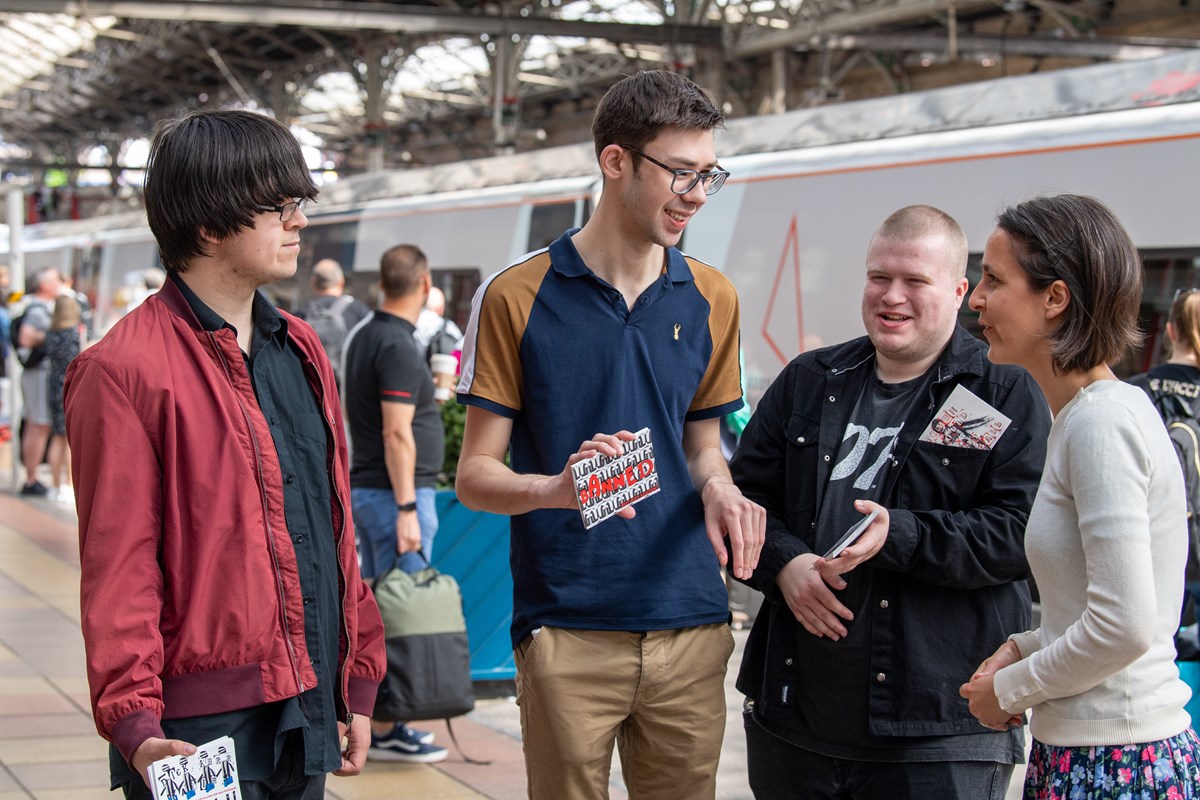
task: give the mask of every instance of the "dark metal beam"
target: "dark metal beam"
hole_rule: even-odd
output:
[[[84,16],[112,15],[132,19],[155,19],[265,26],[280,25],[307,26],[329,29],[383,30],[417,34],[421,33],[508,36],[544,35],[608,39],[612,41],[666,44],[720,45],[723,31],[717,26],[666,23],[653,25],[562,20],[537,16],[513,17],[468,11],[371,3],[322,3],[318,6],[307,6],[300,0],[289,6],[224,3],[152,2],[132,0],[0,0],[0,11],[24,13],[56,13]]]
[[[1047,36],[1006,36],[981,34],[960,36],[956,39],[958,52],[978,52],[1008,55],[1043,56],[1113,60],[1139,60],[1158,57],[1182,50],[1200,48],[1200,41],[1189,39],[1163,39],[1144,37],[1131,37],[1092,39],[1063,39]],[[795,45],[796,51],[865,50],[877,52],[910,51],[943,52],[947,45],[947,35],[912,31],[881,34],[852,34],[823,37]]]
[[[894,3],[869,6],[855,10],[835,11],[818,18],[793,21],[787,29],[758,32],[743,26],[743,36],[732,49],[731,57],[738,58],[762,55],[781,48],[794,48],[821,36],[847,33],[915,21],[944,13],[950,8],[954,8],[960,13],[981,8],[995,8],[994,0],[904,0]]]

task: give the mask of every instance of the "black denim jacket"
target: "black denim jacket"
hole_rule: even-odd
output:
[[[1030,627],[1030,607],[1024,539],[1026,521],[1041,477],[1051,419],[1046,401],[1030,375],[1022,368],[991,364],[986,357],[987,346],[959,327],[937,362],[927,404],[916,404],[897,442],[882,497],[891,517],[888,539],[879,554],[857,570],[874,569],[870,619],[859,616],[853,624],[871,626],[871,667],[862,687],[869,692],[869,732],[881,736],[930,736],[980,732],[957,688],[1010,634]],[[797,356],[781,373],[758,404],[731,465],[734,479],[746,496],[767,508],[766,540],[758,567],[749,582],[767,597],[750,635],[737,683],[765,724],[786,727],[799,711],[786,702],[809,635],[794,618],[775,583],[780,570],[793,558],[812,551],[816,516],[849,414],[875,364],[874,347],[866,337]],[[957,384],[963,386],[1013,420],[992,450],[970,449],[917,441]]]

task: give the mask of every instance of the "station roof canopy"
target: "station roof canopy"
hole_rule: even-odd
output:
[[[117,158],[121,143],[148,134],[157,119],[196,105],[258,107],[313,133],[324,150],[342,155],[348,170],[367,166],[362,153],[374,145],[390,163],[446,161],[579,139],[596,98],[615,78],[640,68],[682,69],[716,92],[734,116],[921,88],[920,69],[942,69],[941,84],[982,79],[998,64],[1006,74],[1109,60],[1143,58],[1200,45],[1200,15],[1193,7],[1166,0],[688,0],[407,0],[404,4],[345,0],[206,0],[190,2],[115,0],[0,0],[0,147],[0,160],[8,169],[77,164],[78,152],[101,143]]]

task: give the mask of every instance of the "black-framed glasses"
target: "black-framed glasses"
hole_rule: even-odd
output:
[[[280,221],[285,224],[295,217],[296,212],[304,209],[308,205],[308,200],[303,199],[293,200],[279,206],[261,205],[256,206],[257,210],[264,212],[272,211],[280,214]]]
[[[631,151],[657,166],[672,174],[671,192],[678,195],[686,195],[700,182],[706,194],[711,195],[719,191],[730,174],[727,170],[718,167],[712,170],[704,172],[693,170],[672,168],[632,146],[621,144],[622,148]]]

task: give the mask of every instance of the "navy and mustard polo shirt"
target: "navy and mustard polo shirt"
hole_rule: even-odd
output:
[[[458,400],[513,419],[511,458],[515,473],[558,474],[581,443],[596,434],[650,427],[661,491],[639,503],[635,519],[612,518],[585,531],[578,510],[546,509],[512,517],[510,557],[514,585],[513,644],[539,626],[630,631],[674,629],[728,620],[727,596],[717,559],[706,536],[702,504],[689,476],[682,444],[684,422],[723,416],[741,407],[737,297],[733,286],[720,271],[668,248],[666,269],[629,310],[621,293],[595,275],[582,260],[571,239],[572,229],[550,245],[491,277],[476,293],[464,347]]]

